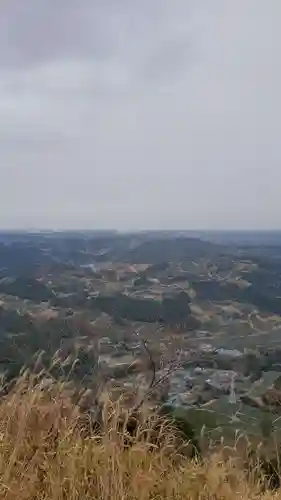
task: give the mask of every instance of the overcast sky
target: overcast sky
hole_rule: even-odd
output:
[[[281,0],[1,0],[0,9],[0,228],[69,228],[73,227],[134,229],[147,228],[281,228],[281,29]]]

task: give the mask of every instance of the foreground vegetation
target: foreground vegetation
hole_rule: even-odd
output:
[[[67,383],[56,382],[49,378],[24,374],[9,391],[3,391],[0,404],[0,498],[4,500],[36,500],[134,499],[234,499],[281,498],[281,492],[271,493],[265,490],[260,471],[255,468],[250,474],[234,456],[223,459],[223,453],[211,453],[205,458],[190,458],[187,449],[173,425],[156,415],[141,410],[132,433],[129,428],[129,413],[123,411],[121,401],[113,405],[105,399],[99,419],[99,427],[95,426],[90,414],[81,411],[85,406],[86,393],[77,395]]]

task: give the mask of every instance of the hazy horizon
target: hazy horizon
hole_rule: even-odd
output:
[[[243,230],[281,230],[281,145],[280,141],[281,35],[279,27],[281,4],[279,0],[217,1],[195,0],[79,0],[3,0],[0,12],[0,186],[0,230],[76,229],[161,230],[173,229],[198,231]]]
[[[129,234],[154,233],[172,233],[201,234],[213,233],[220,234],[239,234],[239,233],[247,235],[254,234],[277,234],[281,233],[281,229],[275,229],[265,228],[259,229],[243,228],[245,229],[237,228],[232,229],[210,228],[195,228],[191,229],[187,228],[165,228],[165,229],[154,227],[156,228],[134,228],[124,229],[96,227],[97,228],[91,227],[88,228],[84,227],[62,227],[58,228],[48,227],[43,228],[37,227],[23,227],[25,228],[14,227],[6,228],[0,227],[0,234],[11,233],[16,233],[36,234],[41,232],[44,233],[62,233],[66,232],[71,233],[106,233]]]

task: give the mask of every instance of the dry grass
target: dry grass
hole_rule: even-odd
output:
[[[234,460],[222,461],[219,455],[213,455],[206,461],[191,461],[181,454],[171,425],[158,419],[157,415],[145,415],[128,447],[128,434],[118,424],[122,412],[120,403],[114,406],[108,401],[105,405],[102,418],[103,428],[98,435],[90,431],[90,427],[85,420],[83,425],[79,413],[79,408],[73,402],[71,391],[68,385],[27,376],[20,379],[12,391],[6,396],[2,396],[0,404],[0,498],[4,500],[76,500],[99,499],[114,500],[139,499],[144,500],[155,499],[242,499],[273,498],[270,493],[262,495],[257,484],[251,478],[247,480],[243,472],[236,464]],[[157,439],[155,442],[155,423],[157,423]],[[281,498],[277,491],[274,498]]]

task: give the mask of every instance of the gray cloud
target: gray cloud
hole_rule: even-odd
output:
[[[97,227],[280,227],[281,203],[279,194],[281,181],[280,104],[281,65],[280,60],[281,36],[279,29],[281,6],[279,0],[238,0],[234,2],[198,0],[79,0],[4,0],[0,14],[0,226]]]

